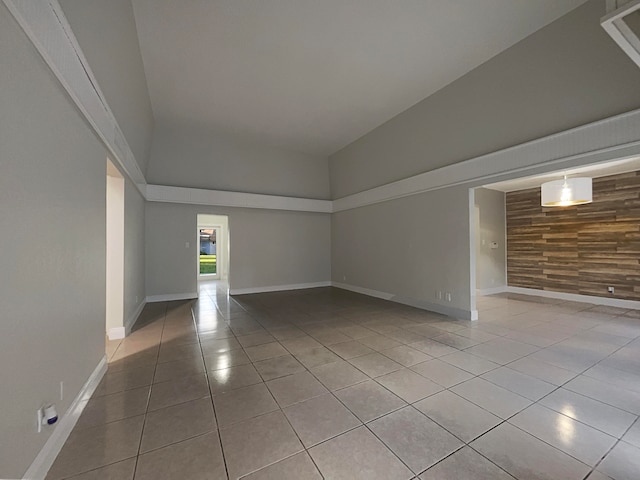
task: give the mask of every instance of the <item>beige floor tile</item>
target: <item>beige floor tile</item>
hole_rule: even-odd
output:
[[[318,334],[312,335],[315,339],[323,345],[328,346],[339,343],[349,341],[352,339],[344,334],[336,330],[331,330],[324,332]]]
[[[579,460],[591,466],[595,466],[600,460],[615,444],[617,439],[552,410],[540,405],[533,405],[509,419],[510,423]]]
[[[603,403],[562,388],[561,388],[539,401],[539,404],[563,414],[615,437],[619,439],[635,420],[638,416]],[[640,447],[640,437],[636,446]]]
[[[374,350],[366,346],[355,340],[345,342],[336,344],[327,347],[335,353],[341,357],[346,360],[360,356],[366,355],[374,352]]]
[[[380,353],[389,358],[406,367],[409,367],[428,360],[432,358],[426,354],[410,347],[406,345],[402,345],[390,349],[381,351]]]
[[[207,371],[211,372],[215,370],[224,369],[234,366],[242,365],[251,363],[251,361],[243,350],[234,350],[232,351],[204,356],[204,360]]]
[[[410,367],[411,370],[439,384],[446,388],[451,387],[459,383],[461,383],[474,377],[474,375],[466,371],[442,361],[438,359],[433,359]]]
[[[196,356],[180,360],[158,364],[154,376],[154,383],[162,382],[199,374],[205,372],[205,368],[203,360],[201,356]]]
[[[340,360],[340,357],[325,347],[321,345],[320,347],[316,347],[294,354],[297,360],[307,368],[312,368],[316,366],[334,362]]]
[[[286,349],[278,342],[272,342],[266,344],[249,347],[245,348],[245,351],[249,357],[253,362],[257,362],[263,360],[280,356],[287,355],[288,353]]]
[[[288,458],[259,470],[241,479],[243,480],[322,480],[322,477],[315,466],[307,453],[299,453]]]
[[[361,421],[367,422],[405,406],[407,403],[374,381],[370,380],[333,392]]]
[[[136,456],[143,428],[144,416],[138,416],[94,427],[73,431],[52,466],[47,476],[47,480],[58,480],[124,460]]]
[[[405,368],[376,378],[376,381],[395,394],[407,402],[412,403],[443,390],[443,387],[427,379],[408,369]]]
[[[132,458],[100,468],[75,476],[69,478],[69,480],[133,480],[136,463],[136,458]]]
[[[158,363],[173,362],[171,361],[181,360],[193,357],[202,357],[202,351],[199,344],[193,344],[191,345],[165,346],[161,347],[158,356]]]
[[[305,371],[300,373],[280,378],[267,382],[267,386],[282,408],[323,394],[329,391],[310,373]]]
[[[262,383],[215,395],[213,398],[217,419],[220,426],[225,426],[264,414],[278,409],[278,405],[265,385]]]
[[[452,347],[430,339],[422,340],[410,344],[409,346],[422,352],[427,354],[432,357],[437,358],[457,352],[458,350]]]
[[[260,345],[277,341],[272,335],[266,332],[260,332],[253,334],[237,337],[237,340],[242,347],[248,347]]]
[[[474,375],[480,375],[499,367],[499,364],[481,358],[462,351],[461,351],[440,357],[440,360],[462,369]]]
[[[277,411],[223,428],[220,431],[224,453],[230,478],[235,479],[261,469],[302,451],[303,447],[282,412]]]
[[[301,353],[310,349],[320,347],[322,346],[322,344],[310,336],[305,334],[305,336],[286,340],[282,341],[282,345],[290,352],[295,355],[296,354]]]
[[[143,453],[197,436],[215,430],[216,424],[211,400],[209,397],[192,401],[150,412],[146,417],[140,450]]]
[[[454,386],[450,390],[471,402],[476,404],[501,418],[506,419],[530,405],[532,402],[525,398],[500,387],[478,377]]]
[[[283,356],[265,360],[255,363],[254,366],[258,371],[264,381],[267,381],[301,372],[305,370],[305,367],[301,364],[291,355]]]
[[[349,363],[345,361],[339,361],[314,367],[310,370],[326,387],[333,391],[370,379],[366,375]]]
[[[619,442],[605,458],[597,469],[601,472],[616,480],[623,479],[635,480],[638,476],[638,472],[640,472],[640,449],[624,442]]]
[[[109,369],[94,392],[93,397],[112,394],[144,386],[151,385],[154,375],[155,365],[149,365],[139,368],[134,368],[113,372]]]
[[[362,423],[331,394],[325,394],[285,408],[284,412],[306,448],[338,435],[358,426]]]
[[[204,341],[201,340],[201,345],[202,351],[204,355],[212,355],[226,352],[242,348],[241,344],[234,338],[227,338],[223,339],[220,339]]]
[[[509,368],[507,367],[500,367],[481,376],[482,378],[531,400],[536,401],[547,395],[558,387],[551,384]]]
[[[138,368],[148,367],[150,366],[155,368],[157,361],[157,354],[153,353],[146,353],[130,355],[123,354],[119,357],[117,351],[110,360],[108,366],[108,370],[110,373],[121,372],[127,370]]]
[[[379,353],[375,353],[350,359],[349,362],[369,376],[372,377],[376,377],[399,370],[403,368],[400,364]]]
[[[465,442],[469,442],[502,422],[502,419],[455,394],[449,391],[443,391],[415,403],[413,406]]]
[[[211,393],[216,394],[259,383],[262,383],[262,379],[252,364],[247,364],[213,371],[209,373],[209,382]]]
[[[169,406],[205,397],[210,395],[207,379],[204,374],[194,375],[177,380],[154,384],[151,390],[151,394],[149,402],[149,411],[157,410]]]
[[[507,423],[503,423],[470,444],[470,446],[515,477],[524,480],[534,478],[538,480],[583,480],[590,471],[590,467],[521,430]]]
[[[534,359],[530,357],[526,357],[509,364],[509,368],[537,378],[557,386],[562,385],[573,378],[577,376],[577,373],[540,361]]]
[[[513,480],[513,477],[479,454],[469,447],[465,447],[429,469],[418,478],[421,480]]]
[[[463,446],[463,443],[440,426],[412,407],[408,406],[376,420],[368,424],[373,433],[405,463],[416,474],[421,472]]]
[[[146,412],[149,399],[150,386],[147,386],[103,396],[97,397],[90,399],[85,408],[76,425],[78,429],[89,427],[143,414]]]
[[[325,442],[310,449],[309,453],[324,477],[336,480],[386,480],[390,479],[405,480],[413,478],[413,473],[377,438],[366,427],[360,427]]]
[[[376,351],[387,350],[401,345],[401,343],[397,341],[383,335],[374,333],[375,334],[359,339],[358,341],[366,346]]]
[[[219,480],[227,478],[219,437],[216,431],[158,449],[139,456],[135,477],[136,480],[170,480],[181,478],[192,480]]]

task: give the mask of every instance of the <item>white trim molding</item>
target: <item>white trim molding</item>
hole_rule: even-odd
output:
[[[609,13],[601,19],[601,25],[604,29],[625,53],[640,67],[640,39],[626,23],[623,19],[628,15],[640,11],[640,0],[632,0],[623,2],[610,2],[611,6],[615,6],[622,3],[622,5]]]
[[[640,301],[628,300],[614,298],[575,294],[526,288],[522,287],[508,286],[505,291],[508,293],[512,293],[535,296],[550,298],[568,301],[623,308],[640,310]]]
[[[485,296],[503,293],[507,292],[509,287],[503,285],[503,286],[494,287],[483,289],[477,289],[477,296]]]
[[[332,201],[325,200],[291,197],[213,190],[179,187],[156,185],[146,185],[146,195],[147,201],[233,207],[314,212],[321,213],[332,213]]]
[[[530,175],[559,170],[566,168],[597,163],[640,155],[640,109],[629,112],[505,149],[437,169],[341,198],[333,201],[333,213],[418,194],[433,190],[466,184],[473,186]]]
[[[146,303],[153,303],[157,302],[170,301],[187,300],[194,299],[198,298],[198,292],[191,292],[189,293],[168,294],[156,295],[151,295],[146,297]]]
[[[346,284],[338,282],[332,282],[332,286],[338,288],[369,296],[386,300],[449,316],[457,319],[474,321],[478,319],[478,310],[469,310],[428,302],[414,298],[406,297],[370,289],[353,285]]]
[[[109,151],[111,160],[115,160],[144,196],[143,186],[146,182],[145,178],[104,96],[68,22],[57,0],[2,0],[7,7],[78,108]]]
[[[240,295],[260,293],[274,292],[296,290],[316,288],[324,287],[328,287],[332,285],[332,282],[328,281],[309,283],[283,285],[269,286],[234,289],[230,289],[229,294],[233,296]]]
[[[130,318],[125,319],[125,326],[124,324],[125,332],[125,336],[128,336],[131,332],[132,328],[142,312],[147,302],[145,297],[142,302],[138,305],[136,309],[129,317]]]
[[[46,476],[56,458],[72,431],[85,407],[107,370],[107,359],[105,355],[100,361],[85,383],[76,397],[65,413],[61,416],[51,435],[28,469],[23,477],[23,480],[43,480]]]

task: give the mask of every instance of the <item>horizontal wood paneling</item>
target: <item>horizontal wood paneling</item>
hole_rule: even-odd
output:
[[[506,193],[507,241],[507,263],[508,285],[569,293],[618,298],[630,300],[640,300],[640,171],[593,179],[593,203],[571,207],[559,207],[543,208],[540,204],[540,188]],[[607,286],[615,286],[615,295],[607,293]]]

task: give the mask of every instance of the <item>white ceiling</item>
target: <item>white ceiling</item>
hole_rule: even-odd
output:
[[[579,176],[584,176],[594,178],[636,171],[640,171],[640,157],[633,157],[615,161],[589,165],[580,167],[511,180],[485,185],[484,188],[506,192],[521,190],[538,187],[544,182],[561,179],[563,175],[574,177]]]
[[[580,4],[586,0],[190,0],[133,0],[142,55],[156,121],[199,127],[276,147],[322,155],[333,153]]]

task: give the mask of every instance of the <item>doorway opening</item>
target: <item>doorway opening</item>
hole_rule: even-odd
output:
[[[124,193],[125,186],[123,176],[111,161],[107,158],[106,171],[106,306],[106,333],[109,340],[121,339],[125,337],[124,316]]]
[[[229,269],[229,234],[228,217],[224,215],[198,214],[197,219],[197,275],[198,281],[215,280],[220,280],[227,281]]]

